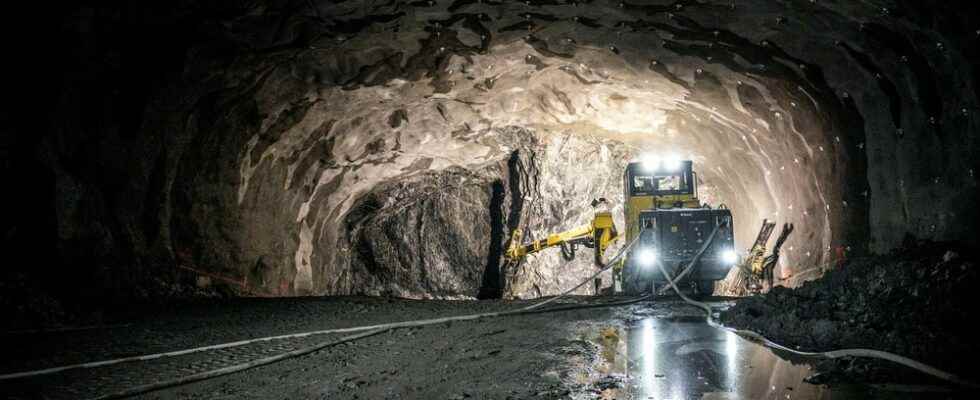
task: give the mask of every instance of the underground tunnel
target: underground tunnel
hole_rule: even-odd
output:
[[[0,362],[0,387],[13,398],[603,398],[972,398],[979,378],[972,363],[980,351],[966,322],[974,319],[978,94],[980,90],[980,6],[968,1],[560,0],[467,0],[399,1],[256,0],[247,2],[150,4],[94,3],[48,9],[36,27],[55,34],[13,44],[20,57],[1,145],[3,179],[14,191],[3,197],[5,265],[0,282],[6,360]],[[692,291],[665,283],[627,294],[617,284],[648,229],[637,227],[632,167],[692,165],[684,181],[693,203],[672,209],[730,213],[731,222],[715,230],[729,236],[739,260],[725,267],[726,277]],[[512,248],[585,226],[597,231],[600,198],[620,235],[597,260],[598,234],[511,257]],[[844,348],[884,351],[930,368],[865,355],[802,356],[792,351],[827,352]],[[771,239],[756,247],[762,221],[776,223]],[[761,264],[772,281],[756,277]]]

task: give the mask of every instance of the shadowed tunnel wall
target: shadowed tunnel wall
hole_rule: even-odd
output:
[[[976,196],[977,33],[967,16],[977,7],[968,1],[930,8],[917,2],[700,1],[542,1],[514,2],[457,0],[426,2],[356,2],[258,1],[239,6],[179,4],[165,9],[125,4],[66,8],[48,23],[61,39],[20,49],[33,62],[21,72],[36,79],[17,87],[25,101],[12,113],[3,144],[5,181],[30,190],[31,196],[5,198],[5,252],[18,258],[7,285],[55,297],[182,296],[216,285],[244,295],[373,294],[413,297],[538,296],[565,288],[592,272],[587,256],[565,267],[556,253],[534,256],[521,269],[502,270],[498,254],[511,229],[521,226],[536,237],[588,221],[590,199],[602,196],[622,204],[621,174],[625,163],[645,153],[676,154],[695,160],[705,201],[733,208],[739,246],[747,247],[763,217],[797,224],[778,272],[786,285],[817,276],[841,254],[888,251],[906,236],[975,241]]]

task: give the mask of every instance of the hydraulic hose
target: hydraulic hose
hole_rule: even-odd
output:
[[[980,385],[965,380],[953,374],[909,358],[888,352],[870,349],[843,349],[821,352],[803,352],[785,346],[772,341],[760,334],[752,331],[730,328],[714,320],[713,310],[709,304],[693,300],[683,294],[662,264],[658,261],[656,265],[672,289],[687,303],[702,309],[706,312],[706,321],[710,326],[749,338],[767,347],[778,349],[801,356],[811,358],[821,358],[834,359],[846,357],[876,358],[900,364],[938,378],[970,388],[980,388]]]
[[[473,314],[458,316],[406,321],[400,322],[343,328],[337,328],[258,338],[237,341],[167,352],[127,357],[61,366],[43,369],[11,373],[0,375],[0,381],[12,379],[32,377],[77,369],[100,367],[129,362],[144,361],[185,355],[208,351],[242,346],[262,342],[309,337],[327,334],[347,333],[415,327],[451,322],[471,320],[521,314],[537,309],[565,297],[593,280],[601,274],[609,269],[631,249],[637,242],[638,237],[618,252],[615,257],[597,272],[577,285],[554,297],[514,310]]]
[[[608,269],[634,246],[638,239],[634,240],[624,248],[604,267],[583,282],[555,297],[525,307],[510,311],[480,314],[396,323],[345,329],[370,329],[368,331],[317,344],[304,348],[252,361],[172,379],[134,387],[117,392],[97,397],[91,400],[104,400],[124,398],[166,388],[214,378],[306,355],[331,346],[372,336],[398,328],[413,327],[455,321],[504,316],[557,312],[582,309],[623,306],[633,304],[653,298],[653,294],[621,301],[573,305],[540,309],[540,307],[566,296],[591,281],[600,274]],[[306,332],[305,335],[319,334],[326,331]],[[283,338],[286,336],[279,336],[275,338]],[[268,340],[275,339],[261,338]]]
[[[336,340],[320,343],[307,347],[251,361],[217,369],[205,371],[165,381],[161,381],[129,388],[116,392],[96,397],[89,400],[103,400],[124,398],[166,388],[214,378],[262,366],[312,353],[328,347],[376,335],[391,329],[384,328],[360,333],[343,337]]]
[[[721,227],[727,224],[725,221],[724,223],[715,225],[705,242],[686,267],[675,279],[679,281],[691,272],[696,264],[713,241],[717,233]],[[656,294],[666,294],[668,287],[662,287]]]
[[[627,300],[594,304],[574,305],[541,309],[541,307],[567,296],[610,268],[632,249],[637,242],[640,235],[618,252],[615,257],[597,272],[587,279],[557,296],[514,310],[410,321],[356,327],[329,329],[245,340],[170,352],[123,358],[1,375],[0,380],[39,376],[74,369],[99,367],[127,362],[149,360],[183,355],[262,342],[334,333],[357,333],[334,340],[323,342],[304,348],[248,362],[173,379],[130,388],[102,396],[96,399],[116,399],[230,374],[309,354],[328,347],[376,335],[397,328],[417,327],[448,322],[480,319],[513,315],[532,314],[591,308],[620,306],[633,304],[652,298],[653,294]],[[712,241],[718,229],[717,225],[706,242],[687,268],[676,278],[672,278],[660,262],[655,263],[671,288],[686,302],[704,310],[708,325],[752,339],[768,347],[807,357],[837,358],[844,357],[865,357],[881,359],[901,364],[945,380],[973,388],[979,386],[949,373],[917,361],[887,352],[868,349],[847,349],[824,352],[801,352],[776,343],[755,332],[727,327],[713,320],[713,310],[710,305],[690,299],[680,291],[675,282],[690,270]]]
[[[165,381],[161,381],[129,388],[116,392],[93,398],[88,400],[107,400],[124,398],[167,388],[219,377],[309,354],[336,345],[374,336],[396,328],[382,328],[343,337],[336,340],[319,343],[308,347],[287,352],[280,354],[230,366],[189,375]],[[584,304],[529,310],[516,312],[508,315],[520,315],[556,312],[583,309],[624,306],[633,304],[650,299],[653,295],[647,295],[627,300],[588,304]]]

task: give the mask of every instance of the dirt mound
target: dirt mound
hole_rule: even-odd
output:
[[[887,255],[852,259],[842,267],[828,272],[822,278],[808,282],[795,289],[777,287],[765,295],[743,299],[721,315],[722,322],[728,326],[756,331],[776,342],[805,351],[831,350],[845,348],[870,348],[903,355],[974,380],[978,377],[975,361],[980,353],[973,320],[977,313],[974,308],[978,278],[975,252],[953,243],[922,242],[909,239],[904,246]],[[869,381],[902,381],[919,375],[884,362],[863,360],[823,362],[816,366],[823,378]]]

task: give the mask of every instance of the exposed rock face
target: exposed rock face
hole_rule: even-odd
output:
[[[589,223],[594,215],[589,205],[593,199],[604,197],[610,202],[616,225],[624,228],[623,207],[622,175],[629,158],[627,152],[620,143],[608,140],[564,134],[541,138],[541,146],[533,154],[531,174],[523,185],[518,188],[526,200],[522,207],[521,227],[526,231],[526,241],[543,238],[548,234],[566,230]],[[576,285],[595,273],[592,250],[581,248],[574,261],[566,262],[557,251],[546,251],[532,255],[520,266],[507,271],[507,295],[524,298],[557,293]],[[579,292],[592,294],[593,287],[586,284]],[[611,276],[605,276],[605,286],[611,284]],[[610,255],[618,248],[612,247]]]
[[[489,252],[492,224],[490,212],[491,202],[504,193],[498,175],[479,175],[456,168],[442,172],[426,174],[381,186],[362,198],[345,219],[346,245],[338,249],[342,259],[350,259],[349,268],[337,268],[336,283],[327,287],[334,290],[364,291],[368,294],[407,297],[433,296],[442,297],[475,296],[480,290]]]
[[[556,253],[533,256],[521,269],[505,270],[498,256],[511,229],[522,225],[535,237],[588,221],[590,199],[603,196],[620,205],[622,165],[643,152],[676,153],[696,161],[705,202],[728,205],[736,216],[737,242],[746,247],[762,217],[798,224],[785,248],[778,276],[792,280],[818,275],[841,253],[889,249],[908,232],[937,239],[975,239],[976,202],[977,43],[971,1],[931,9],[916,2],[813,2],[793,5],[766,1],[708,2],[425,1],[421,2],[258,1],[239,6],[178,5],[157,9],[78,7],[52,19],[64,40],[24,51],[41,65],[22,76],[59,76],[64,79],[25,86],[23,118],[48,122],[46,135],[26,135],[38,128],[27,122],[10,125],[26,133],[3,140],[4,180],[38,195],[4,200],[10,222],[4,251],[31,265],[57,265],[70,284],[49,291],[91,295],[165,290],[176,276],[207,274],[245,294],[266,295],[370,293],[417,297],[552,294],[591,272],[588,256],[565,267]],[[49,271],[23,267],[39,287]],[[59,93],[54,101],[38,92]]]

